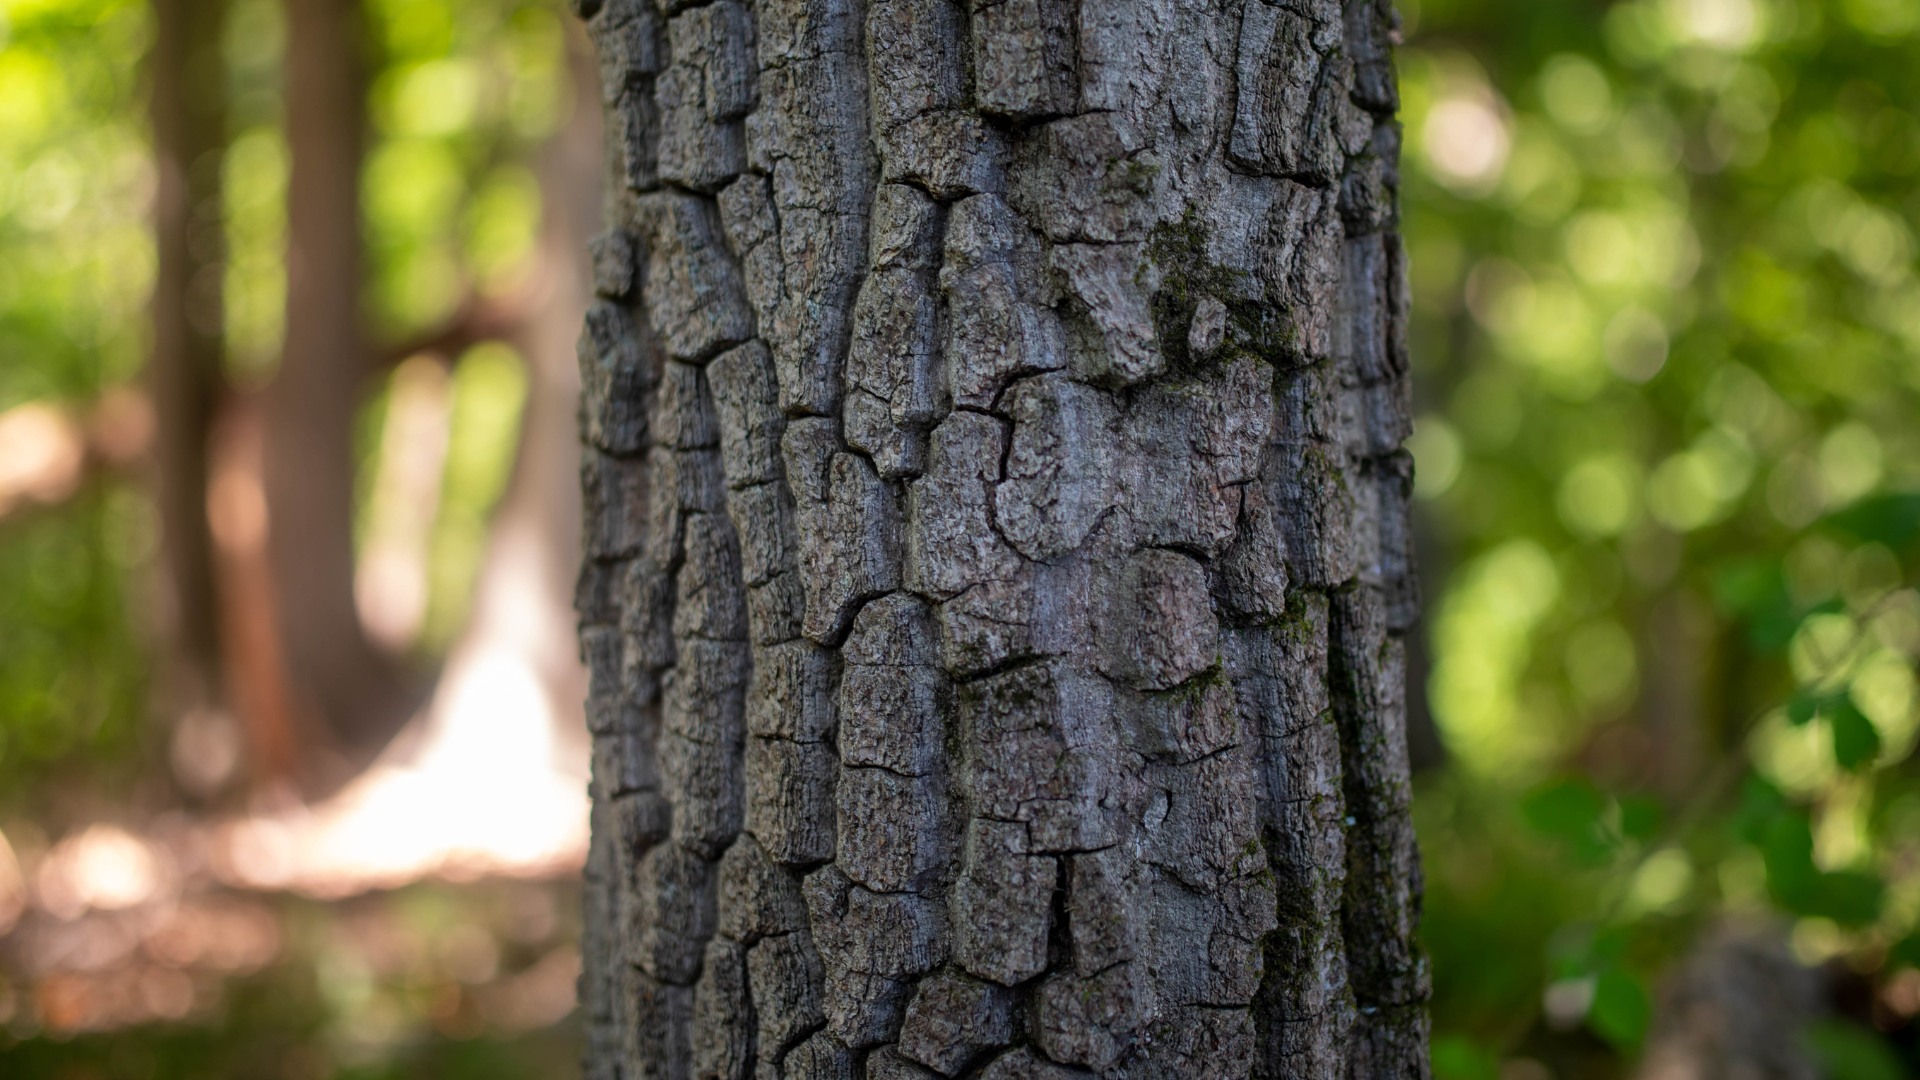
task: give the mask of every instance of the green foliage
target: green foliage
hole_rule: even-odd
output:
[[[1432,531],[1429,699],[1449,763],[1421,781],[1419,817],[1430,872],[1425,936],[1435,958],[1437,1043],[1457,1062],[1529,1057],[1567,1075],[1625,1075],[1648,1029],[1650,989],[1705,929],[1725,916],[1781,915],[1803,960],[1843,959],[1875,987],[1889,979],[1917,928],[1915,659],[1920,650],[1920,282],[1915,259],[1920,220],[1919,18],[1911,4],[1798,0],[1654,0],[1536,5],[1515,0],[1425,0],[1409,4],[1402,62],[1406,155],[1403,175],[1421,411],[1413,441],[1420,496]],[[1833,1075],[1904,1075],[1920,1069],[1867,1026],[1814,1038]],[[1591,1035],[1612,1049],[1597,1065]]]
[[[1809,1041],[1817,1059],[1832,1080],[1897,1080],[1912,1075],[1876,1033],[1856,1025],[1833,1021],[1822,1021],[1809,1034]]]
[[[1499,1059],[1486,1049],[1463,1037],[1442,1035],[1434,1040],[1432,1048],[1432,1066],[1436,1080],[1497,1080],[1499,1073]]]
[[[148,36],[143,5],[133,0],[10,0],[0,12],[0,218],[0,354],[0,410],[31,400],[87,396],[139,369],[144,333],[140,315],[153,271],[144,213],[150,179],[143,151],[144,113],[139,104],[137,75]]]
[[[1650,1018],[1651,1006],[1647,992],[1640,979],[1631,972],[1618,968],[1611,968],[1595,976],[1593,998],[1588,1010],[1587,1021],[1596,1033],[1616,1046],[1628,1050],[1636,1049],[1645,1035]]]
[[[153,270],[144,211],[150,179],[142,148],[144,119],[136,77],[148,37],[143,5],[131,0],[11,0],[0,8],[0,359],[0,412],[36,400],[86,400],[138,370],[144,338],[142,310]],[[133,593],[125,574],[152,550],[153,529],[147,504],[112,486],[90,485],[56,514],[18,508],[0,522],[0,802],[18,798],[24,778],[80,754],[123,758],[143,696],[144,665],[124,613]],[[4,453],[15,460],[29,449],[11,443]]]
[[[154,531],[146,504],[123,490],[94,490],[76,499],[59,515],[36,515],[0,526],[0,661],[0,792],[17,793],[20,779],[77,757],[94,757],[97,767],[119,765],[125,748],[136,738],[144,688],[144,665],[124,613],[128,601],[126,573],[149,553]]]
[[[369,234],[375,256],[368,306],[377,323],[398,336],[421,331],[450,316],[470,291],[498,294],[517,284],[540,217],[539,192],[524,163],[569,106],[560,12],[556,5],[521,0],[492,0],[477,4],[418,3],[413,0],[370,0],[368,6],[382,63],[370,95],[375,137],[366,166],[364,188]]]

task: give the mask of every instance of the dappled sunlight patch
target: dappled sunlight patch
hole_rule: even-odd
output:
[[[1556,494],[1556,507],[1561,519],[1578,536],[1595,539],[1616,536],[1638,520],[1641,510],[1642,477],[1638,462],[1623,454],[1609,453],[1588,457],[1568,471],[1562,479]]]
[[[1446,420],[1434,414],[1425,414],[1416,420],[1413,433],[1406,443],[1415,460],[1415,495],[1422,499],[1434,499],[1444,494],[1456,479],[1460,470],[1462,453],[1459,436]]]
[[[73,919],[90,910],[121,910],[146,904],[169,886],[175,870],[165,851],[119,827],[98,823],[56,845],[39,865],[34,882],[37,902],[56,918]]]
[[[1461,52],[1418,57],[1422,69],[1410,83],[1404,116],[1410,132],[1409,148],[1435,179],[1460,194],[1472,197],[1489,194],[1498,184],[1513,144],[1508,111],[1477,62]]]
[[[1684,902],[1695,879],[1694,866],[1684,850],[1669,846],[1653,853],[1643,861],[1630,879],[1622,910],[1626,917],[1639,918],[1671,911]]]
[[[1762,37],[1765,24],[1763,11],[1755,0],[1665,0],[1662,6],[1669,28],[1679,41],[1732,51],[1747,49]]]
[[[1817,793],[1831,783],[1839,774],[1831,752],[1831,737],[1822,725],[1807,723],[1796,725],[1789,720],[1786,709],[1771,710],[1754,728],[1748,739],[1748,751],[1757,770],[1783,791],[1802,796]]]
[[[57,502],[71,493],[80,481],[86,450],[79,426],[61,410],[42,403],[28,403],[0,413],[0,514],[20,501]]]
[[[1649,478],[1647,493],[1648,509],[1657,521],[1676,532],[1689,532],[1724,519],[1732,511],[1750,483],[1754,468],[1752,452],[1736,437],[1717,429],[1705,434],[1686,450],[1671,456],[1657,466]]]
[[[17,924],[29,901],[27,883],[22,873],[19,861],[4,833],[0,833],[0,936],[4,936]]]
[[[1634,642],[1623,627],[1608,618],[1588,622],[1570,631],[1564,655],[1564,664],[1576,702],[1588,714],[1598,714],[1617,710],[1631,703],[1639,682]]]
[[[1492,94],[1467,91],[1441,99],[1430,109],[1422,130],[1427,159],[1436,175],[1462,191],[1490,190],[1506,162],[1512,140]]]
[[[240,820],[217,831],[214,868],[223,881],[245,888],[288,889],[318,897],[341,896],[434,876],[460,881],[481,876],[541,876],[570,872],[583,864],[587,835],[584,747],[560,738],[546,684],[524,655],[485,647],[455,661],[443,682],[416,747],[373,766],[340,794],[317,806]]]
[[[449,429],[448,376],[443,365],[421,356],[405,360],[390,377],[378,454],[362,520],[362,537],[355,562],[355,601],[361,623],[374,639],[394,652],[402,652],[417,640],[426,616],[428,600],[427,550],[429,533],[439,508]]]
[[[1617,116],[1617,107],[1607,75],[1598,65],[1588,58],[1574,53],[1560,53],[1548,59],[1542,66],[1539,83],[1542,100],[1549,114],[1562,125],[1575,132],[1590,134],[1604,130]]]
[[[1884,460],[1880,440],[1872,430],[1862,423],[1853,422],[1838,425],[1821,440],[1818,456],[1823,491],[1828,507],[1836,509],[1854,501],[1878,486],[1884,474]]]
[[[1523,679],[1531,657],[1530,636],[1538,620],[1551,608],[1559,585],[1558,571],[1542,548],[1517,540],[1486,555],[1461,572],[1434,621],[1435,664],[1428,688],[1436,720],[1452,751],[1471,769],[1497,775],[1525,774],[1554,750],[1556,737],[1548,717],[1528,706]]]

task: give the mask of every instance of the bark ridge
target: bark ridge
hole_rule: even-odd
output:
[[[614,196],[592,252],[597,295],[581,340],[587,555],[577,595],[595,749],[583,996],[595,1079],[1425,1077],[1427,972],[1415,941],[1420,877],[1408,813],[1403,642],[1417,615],[1407,524],[1409,407],[1389,4],[1376,0],[575,0],[599,47]]]

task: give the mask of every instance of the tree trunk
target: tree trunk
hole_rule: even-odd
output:
[[[582,340],[587,558],[578,595],[595,751],[584,984],[591,1077],[1424,1077],[1427,974],[1414,938],[1419,896],[1404,742],[1404,639],[1417,614],[1409,557],[1406,352],[1388,8],[1382,0],[1084,0],[710,0],[587,0],[609,114],[612,228],[593,245],[597,294]]]
[[[224,247],[220,170],[227,139],[225,70],[220,50],[227,5],[221,0],[152,0],[155,34],[150,68],[152,121],[157,182],[154,229],[157,264],[151,307],[153,334],[148,376],[157,429],[153,462],[162,532],[164,679],[162,695],[166,712],[177,718],[215,705],[221,696],[219,606],[207,509],[208,437],[225,383],[222,290]]]
[[[291,162],[288,197],[288,286],[283,355],[266,397],[264,481],[276,624],[284,645],[289,685],[299,714],[337,740],[363,748],[390,735],[407,711],[392,664],[364,635],[354,603],[352,426],[373,355],[359,315],[363,270],[359,188],[365,138],[366,44],[358,0],[287,0],[287,128]]]

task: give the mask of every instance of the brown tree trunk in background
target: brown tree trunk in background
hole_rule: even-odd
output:
[[[587,558],[578,595],[595,750],[583,985],[590,1078],[1407,1078],[1426,1076],[1426,965],[1414,939],[1419,902],[1404,728],[1404,642],[1417,617],[1407,520],[1410,424],[1389,7],[1378,0],[719,0],[587,0],[609,112],[612,229],[594,243],[596,301],[582,338]]]
[[[225,0],[152,0],[156,34],[151,55],[151,111],[157,182],[155,230],[157,265],[151,307],[153,338],[147,380],[156,422],[154,461],[163,538],[162,707],[172,719],[216,705],[221,696],[219,606],[207,509],[208,439],[225,383],[222,284],[224,265],[221,171],[228,136],[225,73],[221,50],[226,13]]]
[[[361,322],[360,297],[364,278],[359,187],[365,140],[366,45],[362,14],[356,0],[287,0],[287,129],[291,158],[288,204],[288,286],[285,340],[280,367],[266,395],[264,479],[276,622],[285,646],[288,680],[297,710],[345,744],[363,748],[391,734],[405,714],[396,671],[363,634],[354,603],[352,424],[374,354]]]
[[[1747,715],[1709,707],[1709,676],[1716,662],[1711,622],[1684,591],[1675,590],[1656,596],[1646,611],[1642,634],[1641,670],[1645,673],[1639,700],[1647,741],[1644,753],[1644,777],[1675,806],[1686,804],[1706,775],[1704,717],[1719,715]]]

